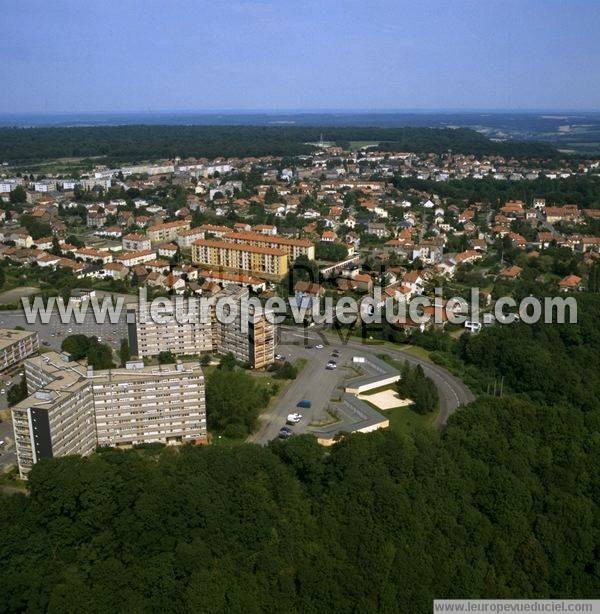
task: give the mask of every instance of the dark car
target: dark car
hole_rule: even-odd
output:
[[[278,433],[279,438],[284,439],[290,438],[292,436],[293,432],[290,428],[284,426],[280,429],[279,434]]]

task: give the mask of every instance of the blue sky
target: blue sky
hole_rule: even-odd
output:
[[[2,31],[0,38],[0,113],[187,110],[328,109],[600,109],[600,0],[411,0],[237,0],[218,2],[179,0],[48,1],[0,0]]]

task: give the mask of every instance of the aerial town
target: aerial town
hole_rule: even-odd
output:
[[[600,613],[600,0],[532,0],[413,2],[406,0],[237,0],[225,3],[190,0],[53,1],[2,2],[0,117],[0,614],[380,614]]]
[[[377,300],[404,303],[442,287],[470,301],[469,286],[479,286],[478,307],[490,313],[498,296],[526,291],[574,293],[595,282],[593,271],[600,255],[599,209],[538,193],[524,199],[472,196],[486,178],[517,185],[545,178],[553,195],[552,182],[599,176],[600,160],[544,164],[537,160],[455,154],[381,153],[368,146],[347,150],[321,139],[311,155],[290,160],[274,157],[231,159],[177,159],[111,169],[99,166],[79,176],[21,174],[0,179],[2,227],[0,232],[5,294],[2,363],[7,382],[14,384],[13,396],[3,389],[4,406],[9,399],[14,433],[6,432],[5,451],[14,446],[16,455],[4,454],[4,466],[16,458],[23,479],[39,458],[92,453],[98,445],[128,446],[146,443],[206,443],[219,433],[209,434],[201,361],[206,368],[225,355],[256,373],[293,372],[297,400],[288,391],[242,434],[257,442],[309,432],[323,445],[331,445],[341,432],[366,432],[390,426],[384,410],[391,400],[368,404],[361,395],[370,389],[389,390],[401,378],[399,364],[384,360],[371,351],[344,351],[329,340],[330,361],[321,358],[324,327],[316,327],[309,310],[301,328],[279,327],[262,315],[244,314],[252,321],[251,331],[241,331],[242,307],[231,323],[218,323],[212,313],[203,323],[181,324],[174,319],[160,325],[140,316],[136,293],[142,287],[152,296],[231,297],[244,305],[250,297],[288,296],[296,305],[310,305],[326,296],[373,297],[376,287],[382,291]],[[49,324],[31,331],[23,326],[17,298],[38,285],[44,296],[55,294],[80,307],[100,295],[128,295],[128,310],[116,327]],[[363,334],[412,345],[439,335],[477,334],[484,324],[467,320],[462,327],[447,320],[414,321],[409,318]],[[108,347],[108,368],[87,367],[66,350],[79,332],[89,332],[95,343]],[[458,378],[446,372],[446,383],[434,382],[442,399],[436,422],[443,424],[458,405],[474,398]],[[299,387],[315,375],[306,361],[329,373],[320,393]],[[444,188],[464,181],[470,189],[463,198]],[[445,399],[443,385],[453,387],[455,400]],[[304,335],[304,351],[299,349],[294,329]],[[120,352],[126,357],[119,368],[111,359]],[[26,385],[18,382],[22,368]],[[293,410],[304,406],[305,416]]]

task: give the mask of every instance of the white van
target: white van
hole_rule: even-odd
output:
[[[479,322],[466,320],[464,325],[467,330],[471,333],[476,333],[480,331],[483,325]]]

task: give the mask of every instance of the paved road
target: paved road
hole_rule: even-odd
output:
[[[376,354],[388,354],[393,358],[404,360],[413,365],[421,365],[425,374],[433,381],[437,388],[440,399],[440,410],[435,423],[438,427],[445,425],[450,415],[459,407],[473,401],[475,397],[468,387],[459,379],[442,367],[410,354],[405,351],[392,349],[387,346],[378,348],[376,347],[370,351]],[[371,346],[352,341],[347,346],[354,348],[360,348],[362,352]]]
[[[282,326],[278,351],[291,361],[299,357],[307,358],[308,362],[296,380],[292,381],[288,388],[273,407],[262,417],[263,421],[261,428],[251,437],[251,441],[263,444],[276,437],[279,430],[284,423],[288,413],[295,411],[297,402],[305,398],[312,402],[311,410],[302,410],[304,417],[301,423],[294,428],[294,432],[307,432],[309,422],[327,417],[326,409],[331,398],[335,396],[344,379],[351,374],[350,365],[353,356],[369,354],[375,355],[384,353],[415,365],[421,365],[425,374],[432,379],[437,388],[440,399],[440,410],[435,423],[438,428],[445,425],[449,416],[460,406],[472,402],[475,397],[465,384],[442,367],[412,355],[401,349],[371,345],[355,341],[343,341],[331,333],[325,334],[316,328],[303,330],[295,327]],[[340,353],[340,357],[337,361],[339,366],[336,371],[326,371],[325,365],[331,353],[336,348]],[[314,346],[310,350],[302,345],[295,345],[303,343]],[[318,344],[325,345],[324,349],[318,350],[314,348]]]
[[[4,442],[0,447],[0,473],[4,471],[9,467],[16,464],[16,454],[14,444],[14,436],[12,422],[8,421],[0,422],[0,440]]]

